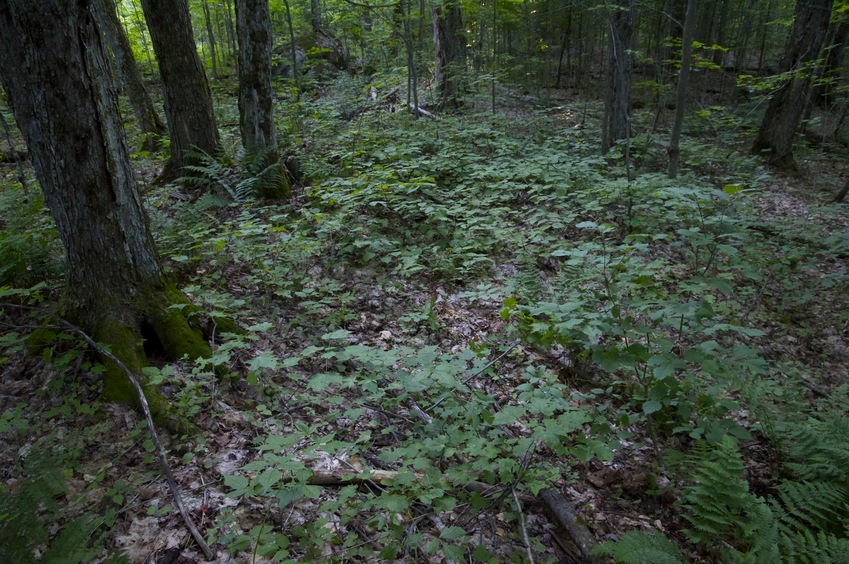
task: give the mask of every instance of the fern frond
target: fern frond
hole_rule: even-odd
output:
[[[657,532],[648,532],[636,531],[625,534],[618,540],[605,542],[594,549],[593,554],[597,556],[611,556],[615,562],[625,564],[678,564],[684,561],[677,543]]]
[[[736,440],[727,435],[716,447],[698,449],[694,458],[697,468],[693,479],[694,483],[686,488],[683,496],[686,501],[683,505],[689,511],[685,517],[693,527],[686,532],[695,541],[710,544],[719,537],[743,530],[748,520],[747,513],[755,511],[759,502],[756,497],[749,493],[748,484],[743,478],[744,465]]]
[[[782,561],[807,564],[834,563],[849,563],[849,539],[841,538],[821,531],[815,534],[808,530],[804,530],[793,535],[781,534],[780,547]]]
[[[785,482],[777,490],[775,504],[780,504],[780,522],[783,529],[799,531],[808,529],[821,530],[842,535],[844,523],[849,515],[849,491],[831,482],[821,481],[819,482]]]
[[[798,425],[788,430],[791,442],[788,455],[795,461],[787,463],[787,467],[802,480],[813,482],[826,480],[841,484],[849,489],[849,417],[838,415],[824,421],[812,420],[805,425]]]

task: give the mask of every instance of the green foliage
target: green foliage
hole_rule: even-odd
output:
[[[86,563],[102,553],[104,540],[115,522],[115,510],[109,510],[101,515],[86,513],[60,525],[58,535],[54,531],[65,515],[61,498],[69,493],[66,484],[63,465],[73,463],[68,453],[51,449],[51,439],[47,438],[24,454],[24,462],[18,472],[27,478],[16,482],[13,487],[3,486],[0,490],[0,534],[4,540],[0,545],[0,559],[5,562],[33,562],[36,551],[41,553],[39,560],[45,562]]]
[[[760,502],[748,491],[748,484],[743,477],[744,465],[736,441],[728,436],[713,447],[703,448],[694,452],[695,461],[698,465],[693,476],[693,484],[684,489],[683,496],[683,507],[688,511],[685,516],[692,528],[687,531],[687,535],[698,543],[708,545],[725,536],[732,536],[736,538],[746,538],[749,532],[747,528],[752,519],[748,512]]]
[[[805,562],[844,561],[849,547],[849,531],[846,527],[849,510],[849,493],[843,476],[834,477],[845,468],[839,458],[817,464],[812,472],[802,471],[807,481],[797,481],[795,477],[780,483],[768,500],[751,494],[744,476],[744,462],[735,439],[727,437],[715,445],[700,444],[686,459],[688,467],[695,467],[690,484],[684,488],[682,506],[686,511],[684,516],[691,525],[685,532],[689,538],[725,562],[769,562],[782,561]],[[656,534],[632,533],[615,542],[604,543],[598,553],[612,555],[617,562],[642,561],[647,560],[627,560],[629,554],[636,554],[640,551],[658,550],[662,554],[674,554],[673,543]],[[793,454],[787,468],[805,469],[806,457],[821,444],[826,450],[845,444],[845,437],[835,433],[813,435],[796,433],[796,442],[788,450]],[[846,427],[845,417],[840,421],[830,421],[824,425]]]
[[[678,564],[684,561],[680,549],[677,544],[660,533],[654,532],[631,532],[614,541],[606,542],[595,549],[594,554],[598,556],[610,556],[616,563],[625,564],[645,564],[649,563],[666,564]]]
[[[31,195],[29,201],[25,201],[19,187],[0,191],[0,251],[0,285],[27,286],[46,280],[55,280],[61,277],[64,271],[63,253],[56,229],[51,220],[42,198]]]
[[[191,152],[187,156],[198,163],[183,167],[186,175],[174,181],[183,185],[222,191],[234,201],[242,202],[251,197],[278,198],[287,198],[290,194],[290,187],[286,172],[280,161],[276,159],[276,149],[270,148],[255,154],[245,154],[241,164],[241,171],[237,171],[224,157],[217,158],[202,152]]]

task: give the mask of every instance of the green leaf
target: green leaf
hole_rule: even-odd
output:
[[[375,500],[375,505],[392,512],[401,512],[406,510],[409,508],[410,504],[409,500],[404,496],[396,494],[384,494]]]
[[[506,406],[494,415],[492,423],[494,425],[503,425],[512,423],[525,416],[527,411],[524,406]]]
[[[224,484],[234,490],[233,495],[241,495],[247,489],[249,485],[249,481],[247,477],[239,475],[224,475]]]
[[[282,473],[274,467],[267,469],[254,479],[254,483],[262,487],[264,491],[268,492],[279,482],[282,477]]]
[[[744,186],[741,184],[730,184],[723,186],[723,190],[727,195],[731,196],[743,190]]]
[[[249,370],[253,372],[262,369],[276,370],[279,364],[276,356],[273,352],[267,351],[262,353],[258,356],[251,360],[248,366]]]
[[[311,378],[308,384],[309,389],[316,391],[321,391],[332,385],[341,383],[343,380],[343,375],[333,372],[326,373],[320,373]]]
[[[461,538],[466,535],[466,531],[460,527],[454,526],[450,526],[444,528],[440,533],[439,537],[444,540],[453,540]]]
[[[658,411],[662,408],[662,403],[656,400],[652,399],[643,403],[642,408],[644,413],[648,415],[654,413]]]
[[[345,339],[352,334],[350,330],[340,329],[323,335],[322,334],[321,339],[326,340],[341,340]]]

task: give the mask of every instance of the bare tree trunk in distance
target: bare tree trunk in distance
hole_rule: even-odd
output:
[[[440,106],[452,106],[457,107],[461,106],[462,79],[466,63],[465,41],[461,7],[457,1],[450,1],[440,5],[434,5],[431,9],[433,26],[434,46],[436,58],[434,77]]]
[[[187,152],[199,150],[212,155],[218,152],[220,144],[218,131],[209,87],[204,70],[196,49],[188,8],[188,0],[142,0],[142,5],[157,58],[164,88],[165,106],[171,145],[171,155],[160,178],[161,182],[171,180],[181,175],[181,168],[187,164]]]
[[[616,141],[628,138],[630,133],[629,105],[631,85],[630,73],[632,64],[629,52],[633,46],[634,24],[636,17],[634,0],[629,0],[627,6],[612,5],[608,7],[608,19],[610,43],[607,72],[608,84],[605,105],[602,136],[602,154],[606,154]]]
[[[218,80],[217,58],[217,54],[215,36],[213,28],[211,16],[207,0],[203,0],[203,6],[207,35],[209,43],[211,56],[212,68],[212,74],[215,79]]]
[[[156,150],[160,144],[160,138],[166,136],[166,128],[154,106],[145,86],[134,57],[131,46],[124,29],[119,20],[113,0],[95,0],[95,11],[100,26],[103,30],[108,44],[114,56],[115,69],[125,87],[129,100],[140,127],[142,138],[142,148],[149,150]]]
[[[240,131],[243,145],[248,157],[264,156],[264,164],[268,165],[279,162],[279,158],[273,112],[273,94],[271,76],[272,35],[268,0],[236,0],[235,6],[238,42],[239,95]],[[264,197],[288,198],[292,192],[281,171],[279,182],[263,184],[275,186],[275,190],[265,190]]]
[[[796,170],[797,166],[792,151],[794,138],[798,129],[808,101],[808,95],[811,84],[811,72],[803,72],[788,79],[771,98],[752,149],[753,154],[766,154],[768,163],[785,170]],[[833,0],[797,0],[794,21],[780,64],[779,72],[801,71],[818,58],[829,23]]]
[[[669,161],[668,174],[669,178],[676,178],[678,173],[680,158],[680,139],[686,107],[692,52],[692,44],[698,8],[698,0],[688,0],[685,23],[683,29],[681,66],[678,79],[676,110],[669,145],[667,150]]]
[[[187,303],[185,298],[163,274],[133,173],[106,54],[90,0],[8,0],[0,3],[0,74],[16,121],[28,145],[32,162],[67,255],[67,283],[65,287],[64,314],[91,334],[95,340],[110,345],[112,352],[144,381],[141,369],[147,364],[142,344],[142,328],[155,337],[171,356],[209,356],[210,350],[199,330],[190,326],[184,311],[169,308],[170,303]],[[138,404],[137,396],[125,373],[108,360],[103,393],[106,399]],[[167,401],[155,387],[144,386],[148,402],[161,423],[167,414]]]

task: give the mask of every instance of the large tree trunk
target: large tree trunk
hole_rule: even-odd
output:
[[[458,1],[453,1],[432,7],[433,34],[436,59],[434,77],[440,106],[450,105],[456,107],[461,106],[462,78],[465,71],[466,57],[465,40],[461,9]]]
[[[187,0],[142,0],[142,5],[157,58],[164,88],[166,116],[169,130],[171,155],[160,178],[164,180],[174,179],[181,174],[181,169],[187,162],[187,152],[200,150],[213,156],[219,150],[219,136],[208,82],[195,46]]]
[[[792,153],[793,141],[806,107],[811,81],[812,69],[805,68],[818,58],[829,22],[833,0],[797,0],[795,18],[780,64],[780,72],[802,71],[792,76],[772,97],[752,148],[754,154],[767,153],[767,161],[776,167],[794,171],[797,167]]]
[[[236,0],[237,35],[239,42],[238,62],[239,72],[239,95],[240,129],[243,145],[248,152],[254,153],[270,150],[276,152],[276,137],[273,116],[273,94],[271,80],[271,60],[272,40],[268,0]]]
[[[18,126],[26,139],[33,165],[67,253],[65,315],[88,331],[97,340],[105,344],[140,377],[146,359],[142,345],[142,334],[158,339],[166,352],[178,357],[187,352],[194,358],[211,354],[199,330],[189,326],[183,310],[169,309],[170,303],[186,303],[185,299],[163,275],[135,181],[105,53],[90,1],[70,0],[8,0],[0,3],[0,75]],[[135,394],[124,372],[108,362],[104,388],[105,398],[136,403]],[[166,399],[149,385],[145,388],[152,410],[161,420],[167,409]]]
[[[292,193],[280,166],[273,112],[273,94],[271,78],[271,64],[272,36],[268,0],[236,0],[237,35],[239,42],[238,58],[240,131],[243,145],[248,158],[262,157],[265,165],[278,164],[269,171],[275,177],[261,183],[259,195],[267,197],[288,198]]]
[[[635,10],[635,2],[631,0],[626,7],[612,6],[608,22],[609,27],[610,49],[607,68],[608,82],[605,106],[602,139],[602,153],[606,154],[615,142],[627,138],[630,133],[629,107],[631,84],[630,74],[632,65],[630,52],[633,47],[634,24],[636,19]]]
[[[131,46],[118,17],[113,0],[96,0],[95,6],[99,24],[104,31],[105,37],[114,57],[115,69],[123,84],[139,125],[142,137],[142,147],[152,151],[158,147],[160,138],[165,136],[166,128],[156,110],[144,84],[133,54]]]

